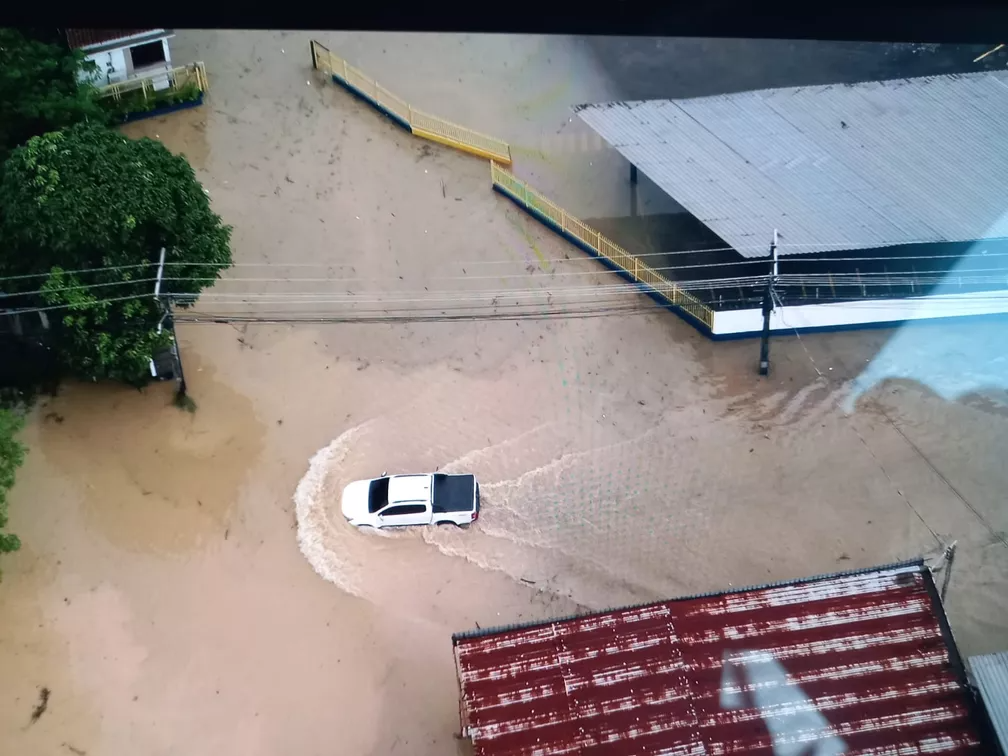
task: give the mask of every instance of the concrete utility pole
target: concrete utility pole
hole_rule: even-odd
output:
[[[778,254],[777,249],[778,231],[774,229],[770,251],[772,258],[772,271],[768,278],[764,294],[762,310],[763,316],[763,327],[761,339],[759,374],[765,376],[769,374],[769,353],[770,315],[774,308],[774,300],[776,295],[775,288],[778,275]]]
[[[158,332],[162,332],[162,326],[166,323],[171,332],[172,338],[171,352],[174,365],[174,376],[178,383],[178,395],[184,398],[187,389],[173,319],[170,299],[161,296],[161,286],[165,261],[166,250],[163,246],[160,251],[159,264],[155,285],[154,297],[163,314],[158,326]],[[154,374],[154,368],[152,359],[152,374]]]

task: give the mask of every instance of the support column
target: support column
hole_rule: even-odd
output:
[[[630,199],[631,209],[630,213],[631,217],[637,217],[638,213],[638,197],[637,193],[638,177],[638,171],[636,166],[631,163],[630,170],[630,182],[631,186],[630,193]]]

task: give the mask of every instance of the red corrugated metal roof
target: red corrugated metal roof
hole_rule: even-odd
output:
[[[66,33],[69,46],[74,49],[101,44],[115,40],[134,36],[157,31],[157,29],[67,29]]]
[[[699,754],[773,754],[777,756],[838,756],[842,754],[990,754],[982,742],[956,652],[946,641],[944,617],[929,571],[917,563],[618,610],[537,625],[456,635],[453,639],[460,682],[463,733],[472,739],[476,756]]]

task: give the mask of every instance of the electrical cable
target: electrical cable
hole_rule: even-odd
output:
[[[880,261],[894,263],[910,260],[993,258],[1008,257],[1008,253],[995,253],[975,254],[917,255],[827,258],[809,256],[780,258],[779,265],[833,262],[876,262]],[[656,271],[669,271],[712,268],[724,268],[741,265],[757,265],[769,262],[769,255],[720,262],[650,267]],[[268,262],[264,263],[235,263],[226,268],[260,267],[275,268],[325,268],[346,267],[351,263],[292,263]],[[61,271],[67,275],[89,274],[157,267],[157,262],[124,265],[106,266]],[[665,257],[684,254],[701,254],[720,251],[733,251],[731,247],[633,254],[633,258]],[[525,264],[525,260],[490,260],[486,261],[457,261],[459,266]],[[0,276],[0,282],[49,277],[51,272]],[[598,259],[587,256],[582,257],[550,259],[542,261],[548,263],[576,263]],[[179,266],[192,267],[221,265],[217,263],[166,261],[165,266]],[[559,273],[559,275],[592,275],[595,271],[579,271],[572,273]],[[442,276],[443,279],[479,278],[479,276]],[[860,275],[887,275],[885,271],[869,271]],[[362,279],[346,278],[326,280],[368,280]],[[498,276],[481,276],[486,279]],[[266,279],[243,279],[248,280],[270,280]],[[219,279],[224,280],[244,280],[240,279]]]
[[[986,284],[1008,285],[1008,272],[995,269],[973,269],[964,273],[954,272],[912,276],[904,273],[822,274],[779,274],[778,282],[785,286],[826,287],[874,287],[915,286],[926,287],[953,281],[960,286],[982,286]],[[162,277],[163,282],[215,282],[215,287],[203,293],[221,297],[232,294],[221,289],[231,283],[347,283],[382,279],[357,278],[238,278]],[[683,291],[701,291],[762,286],[766,280],[764,275],[714,279],[670,280],[672,285]],[[5,297],[27,297],[80,289],[85,290],[156,282],[157,278],[142,278],[122,281],[104,282],[57,288],[7,293]],[[510,276],[462,276],[437,278],[429,280],[457,280],[526,279],[527,275]],[[533,289],[522,287],[513,289],[473,291],[496,296],[504,296],[516,292],[548,290],[543,287]],[[310,296],[325,295],[326,291],[308,292],[279,292],[261,292],[289,296]],[[552,292],[582,289],[599,289],[598,285],[587,284],[583,286],[554,287],[547,289]],[[581,275],[604,276],[612,271],[600,270],[566,275]],[[982,276],[973,274],[994,271],[999,275]],[[620,289],[628,284],[613,284]],[[352,296],[370,293],[365,290]]]
[[[262,267],[297,268],[322,268],[345,267],[352,263],[302,263],[266,262],[260,263],[238,262],[225,267],[229,268]],[[98,266],[90,268],[64,270],[65,275],[124,270],[148,267],[158,268],[159,262],[153,262],[107,266]],[[634,254],[633,256],[639,259],[661,256],[693,254],[701,254],[713,252],[730,252],[735,250],[730,247],[709,248],[663,252],[653,252]],[[485,260],[455,261],[461,266],[525,264],[526,260]],[[43,278],[49,276],[49,272],[0,276],[0,281],[23,280],[34,278]],[[219,266],[221,263],[174,261],[166,260],[164,266],[185,266],[189,267],[206,266]],[[592,257],[586,255],[582,257],[542,259],[541,263],[575,263],[585,260],[591,261]]]

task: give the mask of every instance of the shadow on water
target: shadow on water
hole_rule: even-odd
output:
[[[1008,411],[1008,345],[1005,338],[1008,321],[1004,316],[969,322],[941,324],[909,324],[898,330],[853,380],[851,392],[845,403],[846,411],[853,411],[860,398],[887,382],[913,382],[949,402],[958,402],[989,413],[1004,414]]]

